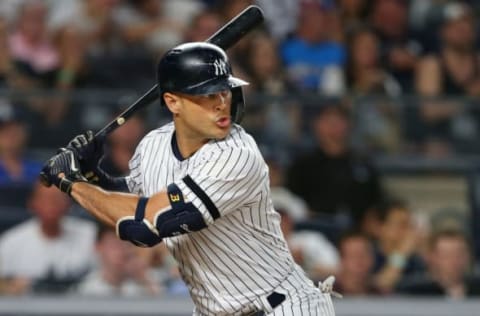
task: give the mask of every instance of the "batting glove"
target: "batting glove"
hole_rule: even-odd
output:
[[[70,195],[73,183],[81,181],[82,182],[88,182],[81,173],[79,163],[77,158],[73,152],[69,150],[62,150],[62,151],[48,160],[43,167],[41,173],[42,182],[48,186],[52,184],[58,187],[62,191]]]
[[[104,147],[105,137],[99,137],[95,138],[93,132],[89,130],[82,134],[76,136],[67,145],[66,149],[74,152],[79,162],[82,173],[87,179],[90,182],[96,184],[99,180],[99,172],[98,170],[100,161],[104,154]]]

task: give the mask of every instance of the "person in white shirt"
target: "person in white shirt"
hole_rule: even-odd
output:
[[[0,278],[3,282],[3,292],[10,294],[24,294],[34,290],[61,291],[82,278],[91,267],[95,234],[95,226],[91,222],[77,218],[65,216],[71,205],[70,199],[55,188],[49,188],[37,183],[28,202],[28,208],[35,215],[30,219],[17,225],[4,232],[0,238]]]
[[[271,195],[276,210],[281,216],[281,227],[284,237],[297,264],[301,265],[311,280],[320,280],[330,275],[337,273],[339,262],[339,254],[336,248],[321,232],[313,230],[295,230],[295,216],[297,213],[295,209],[299,198],[291,199],[275,195]]]
[[[152,271],[144,257],[138,255],[136,247],[132,244],[118,239],[114,230],[101,225],[97,234],[97,239],[95,247],[96,253],[97,265],[78,286],[75,292],[78,294],[88,296],[123,296],[127,297],[149,295],[155,295],[160,293],[160,289],[159,285],[152,281]]]

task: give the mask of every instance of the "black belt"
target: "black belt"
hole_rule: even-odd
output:
[[[272,292],[271,294],[266,297],[266,298],[272,309],[276,308],[278,306],[284,302],[286,298],[287,297],[283,294],[275,292]],[[265,312],[266,311],[259,311],[250,315],[252,316],[262,316],[266,315]]]

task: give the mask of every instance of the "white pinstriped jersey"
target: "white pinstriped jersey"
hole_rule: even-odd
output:
[[[199,231],[164,239],[165,243],[178,263],[180,271],[189,288],[198,313],[202,315],[241,315],[254,309],[258,297],[270,294],[296,268],[280,229],[280,216],[274,211],[270,197],[268,169],[254,140],[238,125],[233,125],[229,135],[224,140],[212,140],[203,146],[193,155],[187,159],[181,160],[176,148],[173,122],[152,131],[142,140],[130,162],[131,173],[126,179],[131,192],[146,196],[150,196],[174,183],[180,188],[186,201],[190,201],[201,213],[208,227]]]

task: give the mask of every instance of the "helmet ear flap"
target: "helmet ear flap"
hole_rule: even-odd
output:
[[[158,87],[158,91],[160,103],[161,107],[166,107],[166,104],[163,97],[163,93],[162,90],[159,85],[157,85]]]
[[[231,118],[234,123],[236,123],[240,124],[243,118],[245,110],[245,105],[242,87],[236,87],[231,89],[232,96],[231,113]]]

